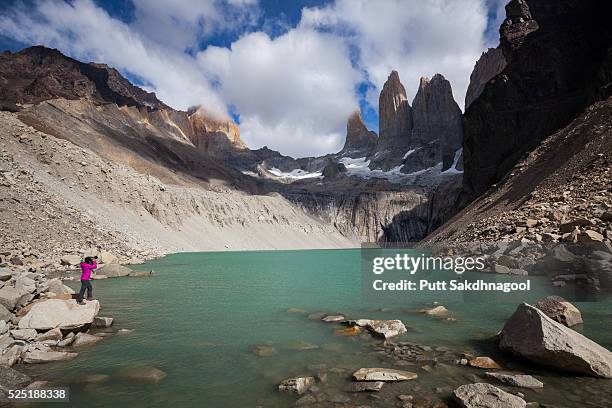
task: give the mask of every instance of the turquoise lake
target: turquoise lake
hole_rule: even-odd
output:
[[[361,255],[356,250],[269,251],[178,254],[133,267],[138,270],[155,270],[154,277],[109,279],[94,282],[94,294],[102,303],[100,315],[114,317],[113,331],[123,328],[133,329],[129,335],[115,334],[94,346],[81,350],[76,360],[27,368],[35,378],[55,380],[54,385],[70,386],[71,407],[291,407],[298,397],[278,393],[277,386],[282,379],[301,374],[315,375],[322,370],[333,369],[324,383],[316,385],[329,395],[329,407],[346,402],[376,406],[399,406],[395,395],[402,394],[423,395],[447,402],[450,392],[459,385],[484,380],[484,370],[450,364],[396,367],[419,373],[418,380],[385,385],[379,399],[343,392],[352,372],[361,367],[394,367],[391,361],[382,359],[375,349],[382,341],[364,334],[357,336],[337,336],[333,331],[346,327],[307,318],[309,313],[341,313],[348,318],[402,319],[409,331],[395,340],[411,342],[457,353],[468,352],[492,357],[506,368],[531,373],[546,383],[543,390],[520,390],[528,401],[536,401],[562,407],[612,407],[612,381],[562,376],[527,365],[497,351],[492,338],[514,311],[520,299],[532,301],[548,294],[548,282],[532,277],[532,290],[511,302],[488,300],[467,302],[439,291],[430,298],[407,296],[404,304],[362,299],[361,287]],[[577,330],[608,348],[612,348],[612,311],[608,302],[575,303],[582,310],[585,324]],[[156,367],[167,373],[167,378],[156,384],[131,383],[115,375],[123,369],[143,365]],[[420,308],[432,307],[432,299],[447,307],[455,320],[447,321],[419,313]],[[84,383],[82,378],[90,374],[107,374],[111,378],[106,382]],[[255,355],[254,350],[257,345],[269,345],[275,352],[269,356]],[[485,279],[509,279],[498,275],[480,274]]]

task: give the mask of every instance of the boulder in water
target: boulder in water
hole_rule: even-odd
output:
[[[612,378],[612,352],[573,330],[553,320],[541,311],[533,306],[524,303],[519,305],[515,312],[505,325],[499,336],[499,347],[503,350],[541,365],[553,368],[563,372],[569,372],[588,375],[597,377]]]
[[[315,378],[310,376],[301,376],[283,380],[278,387],[279,391],[284,392],[289,392],[298,394],[302,394],[310,388],[315,382]]]
[[[97,336],[86,333],[78,333],[75,337],[73,342],[72,343],[72,347],[77,347],[86,346],[97,343],[103,339],[102,337]]]
[[[98,328],[106,328],[110,327],[113,323],[113,318],[111,317],[107,317],[95,316],[91,326]]]
[[[4,366],[0,366],[0,386],[5,389],[14,389],[22,387],[26,385],[31,382],[31,378],[28,376],[20,372],[9,367]]]
[[[486,375],[487,377],[495,379],[505,384],[516,387],[529,388],[543,388],[543,383],[537,379],[532,376],[523,374],[518,374],[495,372],[487,372]]]
[[[109,278],[128,276],[132,271],[131,269],[125,266],[117,264],[108,264],[103,266],[102,266],[96,270],[96,274],[103,275]]]
[[[411,380],[415,379],[419,376],[415,373],[406,371],[387,368],[361,368],[353,373],[353,378],[358,381],[376,381],[391,382]]]
[[[324,322],[330,323],[333,322],[341,322],[345,320],[345,317],[341,315],[328,315],[320,319]]]
[[[369,331],[378,336],[383,337],[386,339],[397,336],[406,332],[406,328],[401,320],[373,320],[368,323],[367,328]]]
[[[348,385],[346,390],[349,392],[377,392],[381,390],[384,385],[384,381],[370,381],[368,382],[353,382]]]
[[[554,320],[569,327],[583,323],[581,312],[572,304],[559,296],[549,296],[535,303],[534,306],[543,312],[549,317]]]
[[[470,360],[469,359],[468,364],[473,367],[488,369],[497,369],[501,368],[494,360],[488,357],[476,357]]]
[[[492,385],[485,383],[474,383],[460,386],[453,391],[453,398],[461,408],[522,408],[526,407],[526,402],[521,398],[506,392]]]

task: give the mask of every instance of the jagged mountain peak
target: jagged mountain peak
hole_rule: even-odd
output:
[[[376,144],[377,137],[375,132],[368,130],[361,116],[360,111],[356,110],[349,117],[347,124],[347,131],[345,143],[342,151],[345,151],[349,149],[368,149],[372,147]]]
[[[411,108],[407,99],[406,92],[404,87],[400,80],[398,72],[394,70],[389,76],[383,87],[379,97],[379,126],[381,141],[386,143],[393,142],[399,142],[408,143],[412,126],[412,119]]]

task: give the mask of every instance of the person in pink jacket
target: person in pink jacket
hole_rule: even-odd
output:
[[[85,294],[85,291],[87,291],[87,301],[94,300],[92,295],[93,289],[90,281],[93,270],[97,268],[97,256],[94,257],[86,257],[83,262],[80,263],[80,265],[82,272],[80,280],[81,280],[81,287],[77,299],[78,304],[83,304],[83,298]]]

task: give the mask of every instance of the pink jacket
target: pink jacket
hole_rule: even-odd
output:
[[[93,270],[97,268],[97,263],[94,259],[92,262],[94,263],[90,264],[84,262],[80,263],[80,266],[82,270],[81,280],[90,280],[91,275]]]

